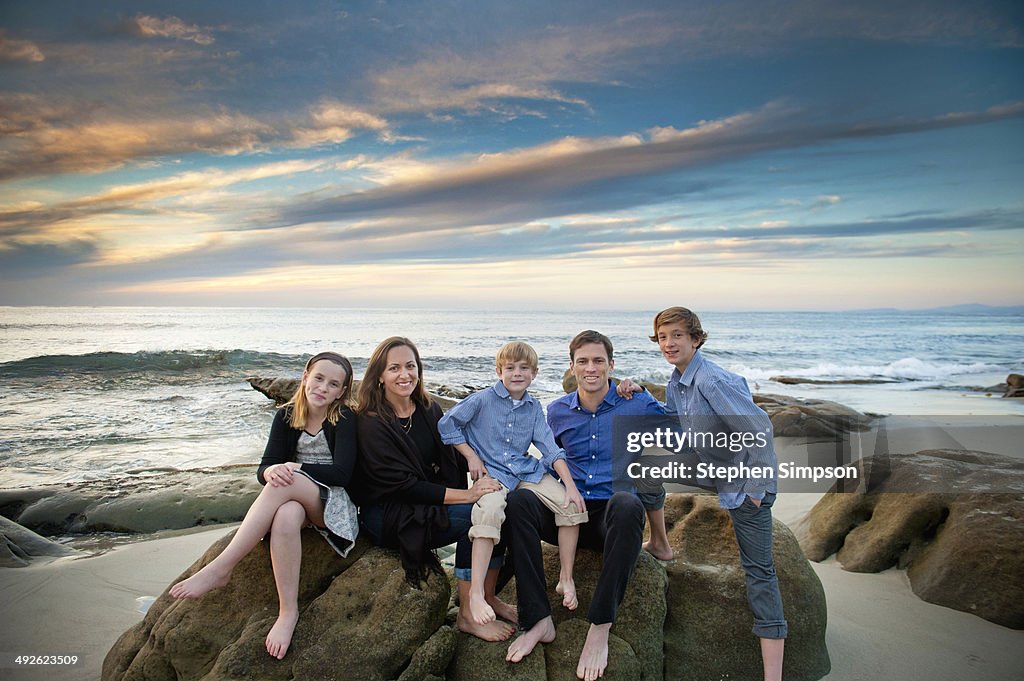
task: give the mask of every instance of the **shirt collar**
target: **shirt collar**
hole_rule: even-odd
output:
[[[620,397],[616,391],[614,383],[609,378],[609,389],[598,408],[598,412],[602,411],[606,408],[613,408],[619,401],[625,399]],[[569,407],[574,410],[578,409],[586,411],[581,405],[579,401],[579,389],[570,394]]]
[[[705,362],[699,350],[696,350],[687,367],[684,373],[680,373],[677,367],[674,369],[670,380],[675,383],[684,385],[688,387],[692,385],[696,373]]]
[[[500,379],[491,387],[499,397],[503,399],[511,399],[511,395]],[[528,391],[523,394],[522,402],[527,403],[533,401],[533,398]]]

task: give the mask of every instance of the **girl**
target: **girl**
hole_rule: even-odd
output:
[[[226,584],[234,567],[269,531],[271,560],[279,599],[279,615],[266,639],[267,653],[280,660],[288,650],[298,617],[298,592],[301,557],[301,529],[311,523],[341,556],[347,555],[358,534],[357,512],[345,489],[349,483],[356,460],[357,444],[355,418],[347,404],[353,380],[352,365],[346,357],[332,352],[323,352],[312,356],[306,364],[300,385],[291,399],[275,415],[269,439],[257,473],[258,480],[264,486],[226,548],[212,561],[191,577],[174,585],[169,591],[174,598],[195,598]]]
[[[358,420],[360,455],[357,474],[362,526],[375,544],[398,550],[409,583],[416,584],[427,576],[427,570],[441,571],[431,549],[456,543],[455,569],[460,599],[457,628],[488,641],[507,640],[514,630],[505,622],[476,623],[469,612],[471,545],[468,535],[473,504],[485,494],[500,489],[498,481],[484,476],[467,489],[465,460],[441,441],[437,426],[442,414],[437,404],[432,401],[422,384],[423,366],[416,347],[408,338],[392,337],[377,345],[359,388]],[[503,550],[499,544],[484,583],[485,599],[498,616],[515,622],[516,610],[496,597],[495,588]]]

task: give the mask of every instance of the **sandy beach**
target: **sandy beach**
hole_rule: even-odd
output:
[[[97,679],[106,652],[123,631],[141,619],[140,599],[157,596],[212,543],[234,526],[222,526],[213,529],[158,538],[112,549],[101,555],[83,558],[66,558],[25,568],[0,570],[0,598],[6,615],[2,634],[4,652],[35,654],[78,654],[81,661],[73,668],[3,669],[2,678],[83,681]],[[894,569],[878,574],[857,574],[843,571],[834,558],[820,564],[812,564],[825,589],[828,606],[827,642],[833,665],[827,681],[874,681],[881,679],[948,681],[1009,681],[1024,678],[1020,663],[1024,633],[994,624],[972,615],[925,602],[914,595],[904,572]],[[818,494],[790,494],[779,496],[777,517],[794,525],[817,500]]]

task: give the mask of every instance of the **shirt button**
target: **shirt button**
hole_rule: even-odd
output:
[[[593,478],[593,475],[589,475],[588,478],[591,479]]]
[[[592,414],[592,418],[596,418],[596,414]]]
[[[597,459],[595,458],[597,457],[592,455],[592,460],[595,459]]]
[[[592,435],[592,439],[596,439],[597,436],[596,435]]]

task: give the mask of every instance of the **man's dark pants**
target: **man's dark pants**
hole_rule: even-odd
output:
[[[588,522],[581,525],[578,546],[603,551],[603,567],[593,595],[587,619],[594,624],[613,623],[641,550],[645,516],[644,506],[633,493],[617,492],[608,500],[587,500]],[[553,515],[530,490],[513,490],[507,497],[505,526],[508,530],[517,589],[519,625],[524,632],[551,614],[547,593],[540,540],[557,545],[557,530]]]

